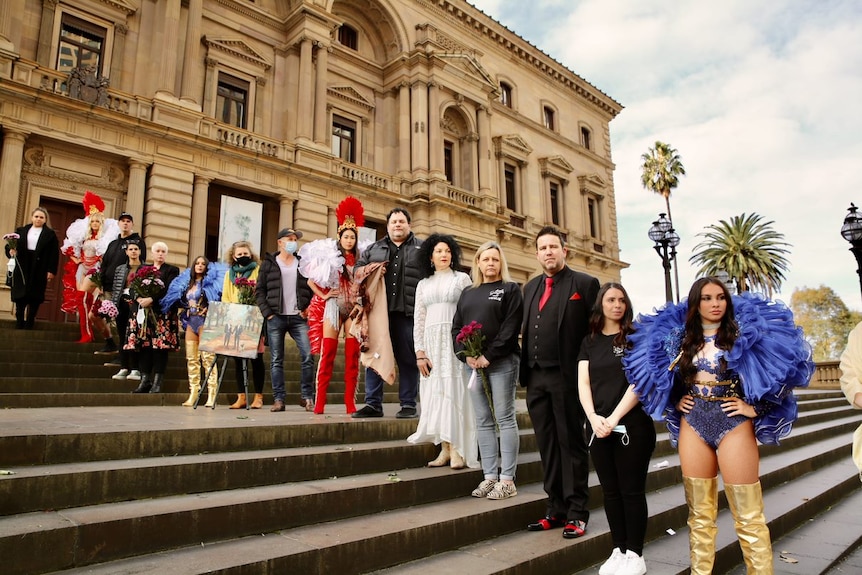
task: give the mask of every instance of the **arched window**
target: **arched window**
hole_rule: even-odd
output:
[[[337,38],[339,43],[345,47],[354,50],[358,50],[358,34],[356,29],[346,24],[342,24],[338,30]]]
[[[502,104],[509,108],[513,108],[513,91],[512,86],[504,82],[500,82],[500,100]]]

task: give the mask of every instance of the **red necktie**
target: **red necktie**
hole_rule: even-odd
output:
[[[553,277],[545,277],[545,289],[540,299],[538,308],[540,312],[550,298],[552,292],[553,286]]]

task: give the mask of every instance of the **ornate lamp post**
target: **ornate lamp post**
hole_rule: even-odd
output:
[[[844,239],[848,241],[851,245],[850,251],[854,254],[857,262],[857,273],[860,279],[860,287],[862,287],[862,214],[857,213],[858,208],[852,203],[851,203],[841,229],[841,234]]]
[[[648,231],[648,237],[655,242],[654,248],[662,260],[662,264],[664,269],[666,300],[668,302],[673,302],[673,293],[670,274],[671,268],[671,262],[675,261],[676,253],[676,248],[680,242],[679,236],[672,227],[671,221],[667,218],[665,213],[661,213],[658,220],[653,222],[652,226]]]

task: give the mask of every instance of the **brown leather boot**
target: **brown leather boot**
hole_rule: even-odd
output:
[[[230,409],[241,409],[247,407],[246,394],[244,393],[239,393],[236,402],[229,406]]]
[[[258,409],[262,408],[264,404],[263,395],[258,393],[255,393],[253,401],[251,405],[251,409]]]

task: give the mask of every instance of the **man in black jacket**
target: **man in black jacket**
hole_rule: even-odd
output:
[[[271,374],[274,402],[271,412],[285,411],[285,386],[283,365],[285,334],[289,334],[296,344],[301,360],[301,396],[300,405],[307,411],[312,411],[314,406],[313,359],[311,354],[306,311],[312,296],[308,281],[299,271],[299,257],[295,255],[298,249],[297,240],[302,237],[302,232],[287,227],[278,234],[278,252],[263,256],[256,288],[256,301],[266,322],[267,337],[271,355]]]
[[[397,414],[397,418],[417,418],[416,403],[419,381],[419,375],[413,343],[413,315],[416,287],[422,277],[419,255],[422,242],[411,233],[409,212],[405,208],[395,207],[387,216],[387,236],[376,242],[363,251],[356,265],[357,270],[372,262],[388,262],[385,274],[386,291],[389,316],[389,333],[399,374],[399,398],[401,409]],[[365,382],[366,395],[365,400],[366,406],[352,414],[352,418],[382,417],[383,381],[374,369],[367,368]]]

